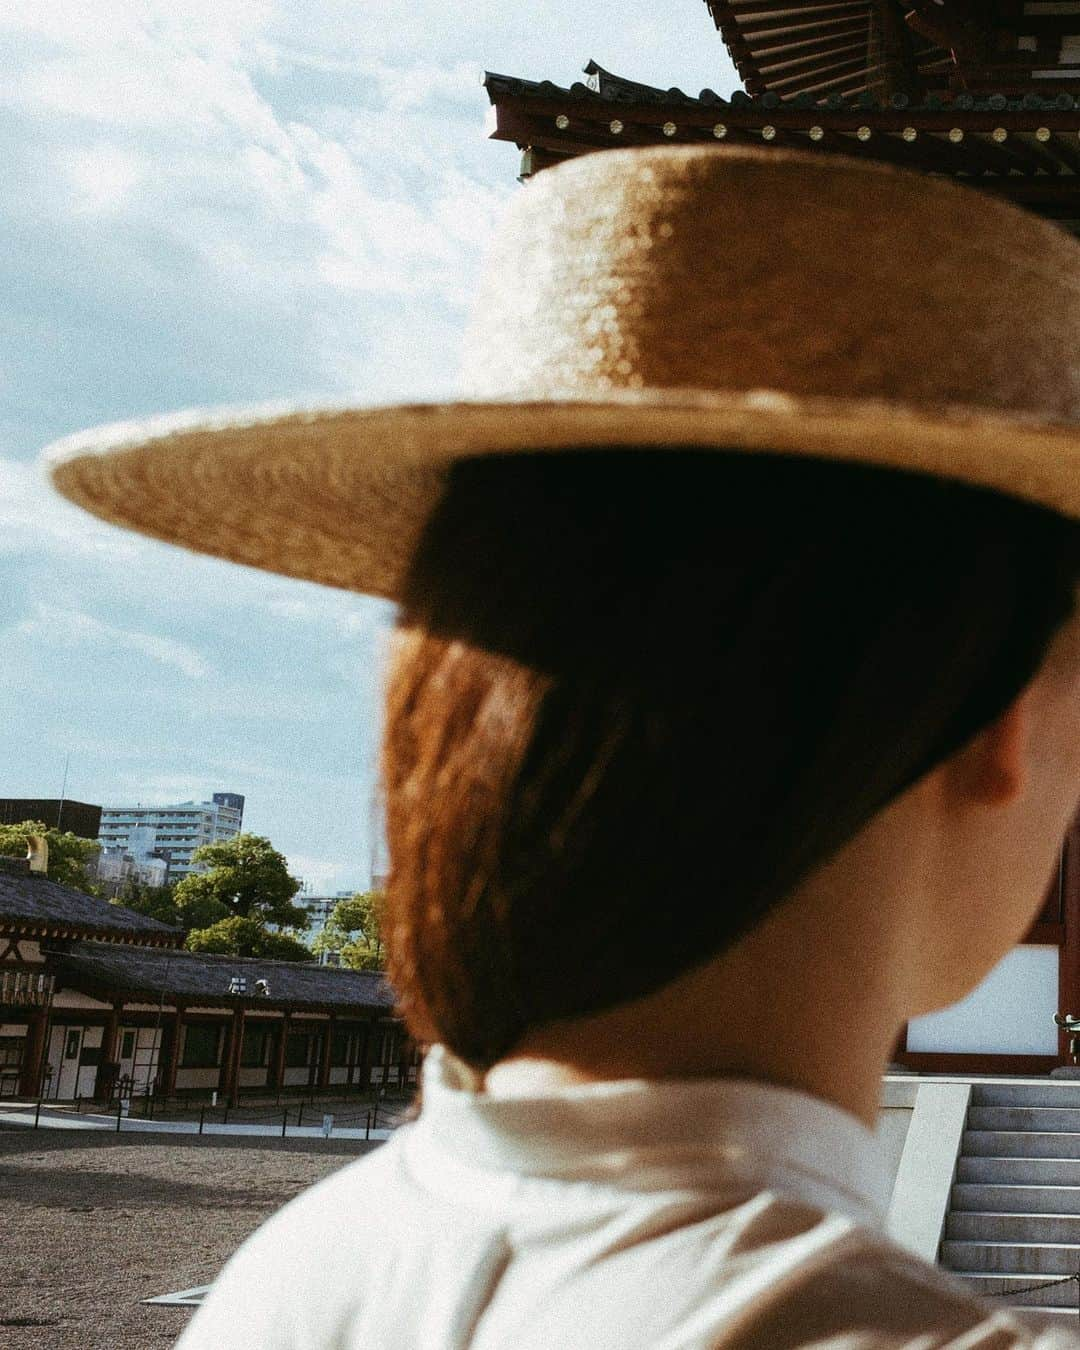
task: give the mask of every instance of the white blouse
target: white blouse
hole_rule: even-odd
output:
[[[1067,1328],[1041,1330],[967,1294],[962,1285],[891,1243],[881,1231],[889,1184],[874,1135],[849,1114],[816,1098],[778,1086],[732,1079],[617,1081],[507,1097],[483,1092],[477,1075],[439,1046],[425,1062],[422,1115],[379,1149],[317,1184],[270,1219],[231,1258],[176,1350],[673,1350],[866,1350],[882,1348],[977,1350],[1080,1348],[1080,1338]]]

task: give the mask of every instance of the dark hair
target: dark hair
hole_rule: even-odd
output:
[[[418,546],[403,600],[389,689],[384,768],[391,861],[387,919],[390,975],[412,1033],[485,1068],[507,1053],[528,1029],[644,996],[732,943],[891,800],[1001,713],[1038,670],[1053,634],[1074,610],[1078,527],[1046,510],[982,490],[908,473],[774,456],[712,452],[623,450],[498,457],[458,463]]]

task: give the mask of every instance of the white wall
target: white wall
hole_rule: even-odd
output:
[[[908,1026],[907,1049],[914,1052],[947,1053],[1056,1054],[1058,1041],[1052,1015],[1058,1010],[1058,947],[1047,945],[1027,945],[1014,948],[966,998],[951,1007],[913,1020]]]

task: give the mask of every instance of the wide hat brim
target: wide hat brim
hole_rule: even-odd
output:
[[[100,518],[170,543],[286,576],[394,599],[398,599],[415,542],[455,460],[488,455],[624,448],[658,450],[688,447],[779,454],[922,473],[1005,493],[1080,520],[1080,427],[954,405],[935,410],[882,401],[798,396],[770,391],[628,390],[584,397],[576,393],[533,401],[493,400],[376,408],[332,407],[191,413],[101,428],[59,441],[45,452],[50,477],[61,493]]]

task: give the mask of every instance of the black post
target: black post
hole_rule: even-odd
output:
[[[365,1136],[365,1140],[370,1140],[371,1122],[371,1113],[369,1110],[366,1115]]]
[[[39,1126],[39,1121],[42,1103],[41,1095],[39,1094],[36,1105],[35,1111],[34,1124],[33,1128],[36,1130]]]
[[[223,1110],[223,1118],[221,1123],[224,1125],[228,1123],[229,1104],[227,1103]]]
[[[205,1105],[200,1106],[200,1111],[198,1132],[201,1136],[203,1134],[205,1115]]]
[[[299,1128],[301,1124],[304,1104],[302,1100],[301,1101],[298,1110],[297,1128]]]
[[[283,1113],[281,1135],[282,1139],[286,1137],[286,1133],[288,1121],[288,1109],[286,1108]]]
[[[123,1097],[118,1097],[117,1102],[116,1132],[121,1132],[121,1125],[123,1101]]]

